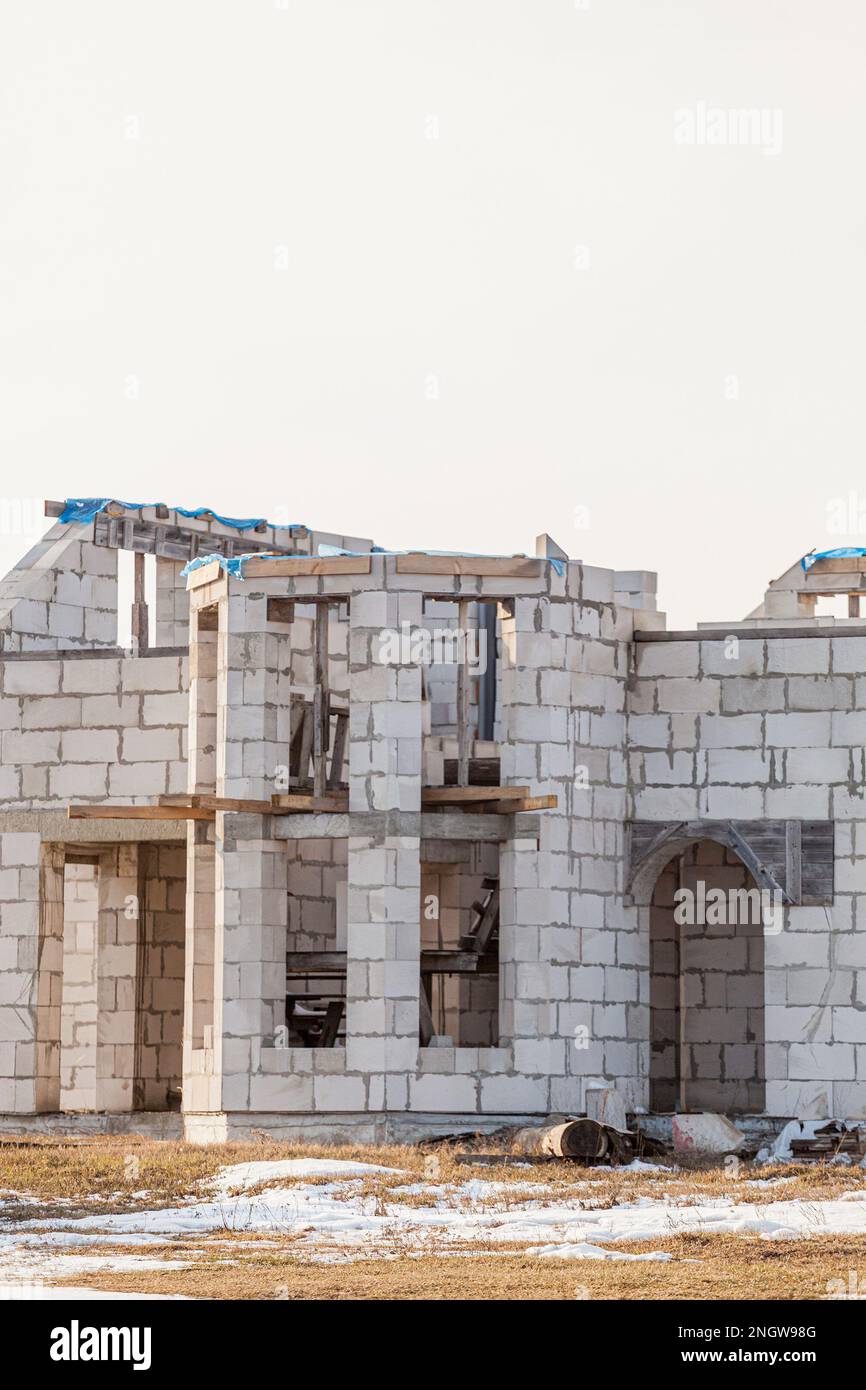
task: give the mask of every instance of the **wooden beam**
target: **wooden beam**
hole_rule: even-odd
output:
[[[314,706],[305,703],[302,714],[299,754],[297,777],[299,782],[307,782],[309,768],[314,744],[315,714]]]
[[[786,866],[785,870],[786,888],[790,902],[797,903],[802,902],[802,822],[788,820],[785,825],[786,855]]]
[[[169,820],[214,820],[214,814],[209,808],[174,805],[163,806],[157,805],[141,805],[69,804],[68,809],[68,819],[117,820],[125,819],[162,821]]]
[[[273,810],[282,814],[297,812],[319,812],[336,813],[348,811],[348,792],[328,794],[320,796],[299,793],[277,794],[272,797],[271,802]]]
[[[422,976],[420,983],[419,998],[419,1038],[421,1046],[427,1046],[434,1031],[434,1027],[428,991],[428,981]]]
[[[511,799],[488,803],[483,803],[478,809],[491,814],[512,815],[522,812],[536,811],[557,808],[558,800],[556,794],[517,799]]]
[[[503,557],[442,556],[415,552],[396,556],[396,571],[403,574],[442,575],[477,577],[515,578],[524,580],[544,578],[547,567],[545,562],[523,556]]]
[[[271,559],[263,559],[257,556],[244,563],[244,576],[250,578],[329,576],[367,574],[371,573],[371,559],[370,555],[350,556],[287,556],[281,555]],[[305,596],[295,595],[296,601],[305,601]]]
[[[349,718],[348,711],[336,711],[334,740],[331,758],[331,765],[328,777],[328,790],[337,789],[342,781],[348,732]]]
[[[832,573],[848,573],[856,568],[855,561],[859,558],[866,562],[866,557],[837,556],[835,557],[827,557],[814,561],[804,573],[807,575],[811,574]]]
[[[498,787],[501,773],[501,761],[498,756],[488,758],[470,757],[468,767],[468,786],[479,786]],[[454,758],[444,758],[444,786],[457,786],[458,760]]]
[[[421,794],[422,805],[457,805],[465,803],[479,803],[509,799],[521,800],[530,795],[530,788],[526,786],[493,787],[489,786],[460,786],[456,787],[422,787]]]
[[[139,654],[145,652],[148,647],[148,629],[149,625],[148,610],[145,594],[145,554],[137,551],[133,556],[134,566],[134,600],[132,606],[131,632],[134,647]]]
[[[198,805],[213,812],[217,811],[237,813],[268,814],[273,814],[273,806],[269,800],[217,796],[213,794],[199,794],[195,800]]]

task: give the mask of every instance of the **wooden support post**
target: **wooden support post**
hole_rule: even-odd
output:
[[[469,679],[467,634],[469,614],[469,600],[461,599],[458,605],[458,626],[460,650],[457,678],[457,738],[458,742],[457,775],[457,785],[461,787],[469,786],[470,731],[469,726]]]
[[[428,1046],[434,1030],[429,992],[432,984],[429,974],[422,974],[419,996],[419,1030],[421,1046]]]
[[[349,716],[347,711],[339,711],[336,716],[335,734],[327,786],[329,790],[335,789],[341,786],[348,733]]]
[[[305,704],[302,711],[297,781],[299,787],[307,784],[309,780],[309,773],[310,759],[313,747],[314,719],[313,705]]]
[[[132,607],[132,638],[133,646],[139,653],[148,650],[148,611],[145,595],[145,557],[144,553],[134,552],[134,599]]]
[[[848,618],[856,618],[860,616],[860,597],[859,593],[848,593]]]
[[[786,836],[785,852],[786,856],[786,890],[789,901],[796,904],[802,902],[802,823],[798,821],[787,821],[785,826]]]
[[[330,728],[330,699],[328,685],[328,633],[330,608],[328,604],[317,604],[315,623],[315,687],[313,703],[313,751],[314,773],[313,783],[314,795],[322,797],[327,787],[326,762]]]

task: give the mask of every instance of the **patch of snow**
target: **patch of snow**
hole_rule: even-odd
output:
[[[640,1159],[635,1159],[623,1166],[617,1171],[650,1172],[657,1171],[670,1173],[672,1170],[670,1166],[665,1164],[648,1162]]]
[[[100,1290],[88,1287],[52,1286],[39,1283],[30,1284],[0,1281],[0,1301],[48,1301],[141,1300],[184,1300],[184,1295],[169,1295],[135,1292],[121,1292]]]
[[[526,1253],[537,1257],[564,1259],[587,1259],[629,1261],[670,1261],[672,1257],[671,1253],[657,1251],[638,1254],[621,1251],[606,1250],[585,1242],[568,1244],[548,1245],[529,1248]]]
[[[222,1169],[207,1185],[215,1190],[226,1192],[241,1188],[245,1190],[266,1181],[291,1177],[304,1178],[328,1176],[341,1177],[363,1177],[374,1173],[399,1174],[402,1170],[365,1162],[324,1158],[298,1158],[294,1159],[267,1161],[256,1161],[234,1165]]]
[[[453,1241],[487,1240],[492,1241],[586,1240],[649,1240],[679,1232],[762,1233],[789,1227],[806,1233],[866,1234],[866,1202],[835,1199],[778,1201],[768,1208],[722,1196],[689,1205],[682,1200],[640,1198],[631,1203],[595,1209],[564,1193],[513,1204],[496,1198],[522,1194],[523,1184],[467,1183],[449,1195],[434,1187],[425,1206],[412,1206],[396,1200],[383,1202],[347,1190],[346,1185],[301,1185],[270,1189],[258,1196],[241,1196],[189,1203],[179,1207],[80,1217],[63,1223],[72,1233],[112,1233],[128,1241],[130,1235],[199,1236],[208,1231],[261,1232],[302,1238],[297,1247],[323,1241],[341,1245],[369,1244],[373,1239],[400,1239],[407,1244],[421,1244],[435,1236]],[[45,1218],[18,1223],[15,1232],[43,1231],[57,1224]],[[492,1198],[486,1210],[483,1201],[488,1195]]]
[[[792,1183],[797,1181],[796,1174],[766,1179],[751,1179],[746,1181],[745,1185],[750,1187],[759,1188],[771,1188]]]

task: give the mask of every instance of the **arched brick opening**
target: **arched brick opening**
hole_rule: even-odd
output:
[[[765,1107],[764,1019],[764,930],[758,886],[734,851],[707,838],[684,846],[659,872],[650,902],[651,1029],[650,1096],[653,1111],[702,1110],[729,1113],[761,1113]],[[680,887],[691,893],[691,898],[675,898]]]

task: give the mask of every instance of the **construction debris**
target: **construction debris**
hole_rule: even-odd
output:
[[[586,1108],[587,1116],[620,1131],[628,1131],[626,1101],[622,1094],[612,1087],[588,1087],[586,1091]]]
[[[708,1156],[732,1153],[742,1148],[745,1141],[742,1132],[723,1115],[710,1113],[680,1114],[674,1116],[672,1128],[675,1152]]]
[[[845,1155],[852,1160],[859,1161],[866,1157],[866,1128],[858,1126],[849,1128],[841,1121],[831,1121],[812,1135],[790,1140],[790,1146],[794,1162],[808,1162],[831,1161]]]
[[[629,1162],[635,1155],[635,1136],[589,1118],[584,1117],[538,1128],[525,1128],[517,1131],[512,1144],[518,1152],[531,1156],[554,1157],[577,1159],[592,1164]]]

